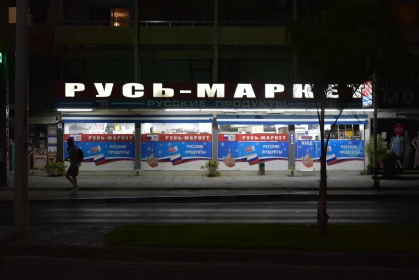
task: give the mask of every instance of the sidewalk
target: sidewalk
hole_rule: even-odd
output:
[[[141,176],[130,176],[122,175],[100,176],[94,175],[78,176],[79,186],[85,190],[116,190],[120,191],[125,190],[179,190],[183,189],[192,190],[213,189],[230,190],[317,190],[319,183],[319,176],[318,172],[296,172],[294,176],[288,174],[258,176],[260,175],[247,175],[244,171],[236,175],[223,175],[219,177],[196,176],[174,176],[151,172]],[[359,172],[349,171],[328,171],[328,185],[329,189],[344,190],[372,190],[373,182],[372,177],[367,175],[361,176]],[[29,176],[29,186],[30,190],[62,190],[70,185],[68,181],[63,177],[47,177],[43,172],[33,176]],[[415,189],[419,190],[419,176],[417,180],[382,180],[380,183],[383,189],[392,189],[396,190],[409,189]],[[0,188],[0,191],[3,190],[11,189],[12,187]],[[10,176],[11,186],[13,186],[13,176]]]
[[[106,199],[111,198],[119,200],[123,199],[136,198],[143,202],[145,198],[164,198],[180,198],[229,197],[270,196],[270,199],[277,199],[287,195],[299,196],[303,198],[309,196],[313,197],[317,195],[319,180],[318,173],[299,172],[292,176],[288,174],[259,176],[242,174],[233,176],[224,176],[212,178],[204,176],[170,176],[151,172],[141,176],[78,176],[80,191],[76,199],[81,200]],[[345,171],[333,171],[328,173],[328,186],[330,195],[358,195],[368,195],[399,194],[408,195],[419,194],[419,180],[384,180],[380,182],[381,189],[380,193],[373,189],[373,181],[369,175],[362,176],[355,172]],[[64,177],[46,177],[43,173],[39,175],[29,176],[29,199],[38,201],[45,200],[75,200],[69,198],[68,194],[71,186]],[[0,188],[0,201],[11,201],[13,197],[13,186]]]

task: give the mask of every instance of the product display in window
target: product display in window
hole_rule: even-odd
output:
[[[212,128],[212,123],[200,123],[202,124],[194,123],[152,123],[144,123],[141,127],[142,134],[149,134],[147,133],[154,134],[211,134]]]
[[[404,158],[403,167],[405,168],[409,168],[409,162],[411,151],[411,140],[409,136],[409,134],[406,130],[405,134],[404,145]]]
[[[397,136],[393,136],[391,139],[391,149],[399,158],[403,153],[404,144],[403,142],[403,138],[398,135]]]
[[[398,158],[396,163],[397,163],[400,168],[402,167],[400,160],[400,158],[403,154],[404,146],[404,141],[403,137],[400,137],[400,135],[395,135],[397,136],[393,136],[391,140],[391,150],[396,154]]]

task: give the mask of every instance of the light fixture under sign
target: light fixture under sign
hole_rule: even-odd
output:
[[[64,108],[61,108],[57,109],[57,111],[62,112],[92,112],[93,110],[94,109],[82,108],[78,109]]]

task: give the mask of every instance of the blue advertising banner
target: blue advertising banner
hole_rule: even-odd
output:
[[[327,148],[327,153],[326,158],[328,166],[354,161],[364,161],[364,140],[329,140],[329,144]],[[312,168],[315,162],[319,162],[321,153],[320,141],[306,140],[298,140],[297,143],[296,156],[296,160],[301,162],[306,168]]]
[[[211,159],[212,153],[212,135],[208,134],[203,135],[193,134],[169,134],[161,135],[152,134],[148,135],[142,135],[141,153],[142,157],[142,162],[147,163],[141,167],[149,170],[156,169],[190,170],[197,170],[207,161]]]
[[[243,135],[239,134],[233,135],[219,134],[218,153],[218,160],[223,163],[229,168],[233,168],[239,165],[241,169],[258,164],[259,162],[288,161],[288,135],[263,134],[253,135]]]
[[[134,143],[135,139],[134,135],[117,135],[83,134],[73,135],[67,134],[65,138],[73,137],[76,145],[82,149],[84,154],[84,158],[83,163],[93,163],[97,167],[103,165],[124,161],[135,162]],[[65,160],[69,157],[66,144],[65,143],[64,156]]]

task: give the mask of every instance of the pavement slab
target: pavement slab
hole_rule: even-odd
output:
[[[293,176],[286,174],[261,176],[255,175],[232,176],[228,175],[213,178],[201,175],[187,175],[179,176],[156,174],[150,173],[146,176],[129,176],[123,175],[101,176],[87,175],[78,177],[80,190],[78,198],[131,197],[158,197],[167,196],[171,197],[212,196],[269,195],[300,194],[315,195],[318,190],[320,176],[316,173],[308,173],[300,172]],[[64,177],[48,177],[43,173],[28,177],[29,185],[29,196],[30,200],[51,199],[67,199],[71,186]],[[362,176],[356,173],[336,171],[328,173],[328,185],[329,193],[364,194],[376,193],[371,176]],[[389,192],[405,194],[419,192],[419,180],[409,179],[411,180],[381,180],[380,184],[382,192]],[[10,187],[0,187],[0,201],[10,201],[13,197],[13,176],[10,176]]]

